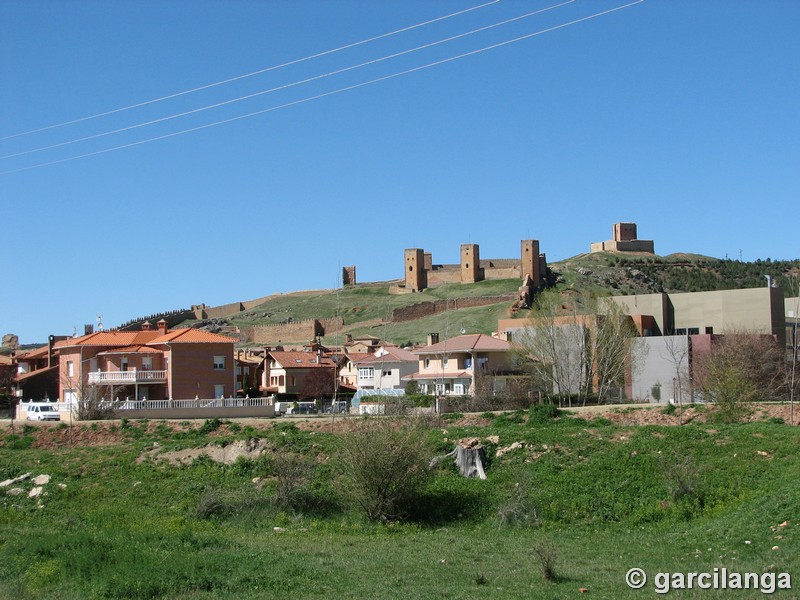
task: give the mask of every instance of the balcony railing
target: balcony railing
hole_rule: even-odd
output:
[[[90,384],[116,384],[139,383],[153,383],[164,382],[168,379],[166,370],[141,370],[133,369],[126,371],[102,371],[90,372],[88,380]]]

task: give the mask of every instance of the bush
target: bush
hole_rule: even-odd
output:
[[[537,404],[531,407],[529,411],[529,422],[539,424],[545,424],[548,422],[561,416],[561,412],[555,404],[551,403],[544,403],[540,404]]]
[[[407,517],[413,505],[420,497],[431,476],[428,466],[431,456],[427,432],[421,421],[411,419],[397,420],[381,419],[366,419],[361,421],[354,431],[340,438],[339,458],[346,494],[363,510],[370,521],[402,520]]]

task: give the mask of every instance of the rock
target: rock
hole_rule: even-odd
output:
[[[521,442],[517,441],[508,446],[504,448],[501,448],[496,451],[496,457],[501,457],[505,454],[512,451],[524,448],[525,444]]]
[[[497,435],[493,435],[486,438],[488,442],[493,444],[495,445],[499,444],[499,436]]]
[[[0,488],[5,487],[24,480],[30,477],[32,473],[27,473],[18,477],[0,482]]]
[[[28,494],[28,497],[31,498],[39,497],[42,493],[43,492],[43,488],[39,486],[32,488]]]
[[[8,490],[7,494],[10,495],[14,496],[18,496],[25,493],[25,490],[21,488],[12,488]]]
[[[286,529],[281,527],[275,526],[274,528],[273,526],[273,531],[279,533],[285,532],[287,531]]]
[[[474,448],[481,446],[481,442],[479,438],[475,437],[469,438],[463,438],[459,440],[458,444],[463,448],[469,449]]]
[[[32,481],[36,486],[41,486],[45,485],[49,483],[51,478],[50,475],[43,474],[34,478]]]
[[[15,334],[10,333],[3,335],[2,340],[2,347],[9,348],[15,350],[19,350],[19,337]]]

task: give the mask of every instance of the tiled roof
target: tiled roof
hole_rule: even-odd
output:
[[[98,355],[128,354],[141,353],[152,353],[159,354],[162,352],[157,349],[142,345],[136,345],[134,346],[129,346],[118,348],[116,348],[98,353]]]
[[[23,352],[16,355],[15,359],[18,363],[21,359],[22,361],[31,360],[47,357],[48,351],[48,346],[46,345],[38,348]]]
[[[417,355],[430,354],[440,354],[458,352],[481,351],[505,351],[510,350],[511,346],[509,342],[495,338],[491,336],[483,334],[466,334],[432,345],[417,350],[413,353]]]
[[[19,382],[25,381],[31,378],[46,374],[47,373],[52,373],[58,369],[60,365],[56,364],[51,367],[34,370],[26,373],[16,375],[15,380]]]
[[[418,357],[414,354],[401,348],[394,346],[388,346],[384,348],[386,352],[383,356],[379,356],[376,354],[371,354],[366,358],[354,362],[358,364],[369,364],[389,362],[418,362]]]
[[[161,336],[159,332],[155,332],[159,336],[149,342],[150,344],[177,343],[235,343],[237,339],[196,329],[188,328],[184,328],[171,331]]]
[[[316,353],[309,352],[273,351],[267,354],[285,369],[294,368],[310,368],[319,367],[332,368],[335,366],[333,362],[324,356],[320,358]]]
[[[90,334],[57,342],[54,347],[59,348],[78,346],[107,346],[111,347],[120,346],[129,346],[141,344],[145,344],[160,336],[162,332],[150,330],[151,331],[103,331]]]
[[[348,353],[346,358],[354,363],[361,362],[373,356],[373,353]]]

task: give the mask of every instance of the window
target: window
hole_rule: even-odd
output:
[[[468,370],[472,368],[472,357],[466,357],[464,361],[464,368]]]
[[[142,360],[142,370],[147,371],[153,370],[152,369],[152,357],[143,357]]]
[[[67,375],[69,377],[74,377],[74,362],[72,361],[67,361],[66,363]]]
[[[392,374],[391,370],[386,370],[382,371],[382,377],[391,377]]]
[[[443,368],[447,368],[449,363],[449,358],[444,356],[442,364]]]
[[[424,367],[425,369],[429,369],[430,367],[430,359],[428,358],[427,357],[424,361]]]
[[[358,377],[362,379],[374,378],[374,367],[359,367],[358,372]]]
[[[214,394],[215,398],[222,398],[224,397],[225,387],[223,384],[218,384],[214,386]]]
[[[484,370],[486,367],[488,363],[488,357],[484,357],[484,358],[479,357],[478,360],[478,366],[479,370]]]
[[[214,356],[213,363],[213,368],[216,370],[224,370],[225,368],[225,357],[223,356]]]
[[[464,390],[464,384],[462,383],[457,383],[455,384],[454,385],[454,393],[458,395],[464,395],[465,391]]]
[[[128,359],[127,357],[123,357],[121,358],[120,369],[121,371],[126,372],[128,369]]]

